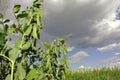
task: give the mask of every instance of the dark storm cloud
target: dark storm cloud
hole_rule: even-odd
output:
[[[120,38],[120,36],[113,37],[116,32],[116,30],[113,31],[115,32],[109,32],[108,30],[110,26],[108,25],[112,23],[101,21],[105,19],[109,21],[113,21],[114,18],[110,19],[108,18],[112,16],[108,16],[111,15],[115,12],[117,0],[115,3],[113,0],[109,1],[110,0],[102,1],[104,0],[98,1],[94,0],[90,1],[86,0],[87,1],[77,0],[69,0],[71,1],[66,0],[62,1],[64,0],[59,1],[51,0],[48,1],[46,0],[44,6],[45,4],[45,10],[44,8],[45,16],[44,20],[45,24],[44,28],[45,27],[44,31],[48,34],[52,36],[59,37],[63,37],[68,34],[72,34],[72,36],[68,41],[71,45],[80,48],[97,47],[98,47],[106,45],[115,41],[116,41],[117,38]],[[100,23],[102,23],[102,24],[98,26],[96,25]],[[112,34],[112,38],[111,36]],[[104,30],[101,30],[102,29]]]

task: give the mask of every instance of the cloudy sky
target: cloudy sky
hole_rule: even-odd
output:
[[[69,51],[68,57],[70,64],[70,68],[74,70],[78,69],[79,67],[83,66],[87,68],[97,68],[107,66],[105,67],[111,66],[109,67],[116,66],[120,67],[120,34],[119,36],[120,30],[120,5],[120,1],[118,0],[45,0],[43,4],[43,8],[44,12],[43,19],[44,24],[41,39],[44,41],[48,42],[57,38],[64,38],[68,35],[70,34],[72,35],[70,38],[66,39],[66,42],[70,52]],[[32,0],[0,0],[0,11],[6,15],[4,16],[8,18],[8,17],[14,21],[14,18],[12,14],[11,10],[14,4],[18,3],[22,4],[24,10],[25,5],[26,6],[31,5]]]

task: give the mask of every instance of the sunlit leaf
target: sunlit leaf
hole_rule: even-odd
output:
[[[8,27],[8,34],[11,35],[15,30],[16,29],[12,26],[10,27]]]
[[[18,56],[20,52],[20,50],[16,48],[13,48],[13,49],[9,51],[9,58],[15,62],[15,61]]]
[[[63,48],[64,46],[64,53],[65,55],[68,54],[68,50],[66,46],[64,44]]]
[[[37,80],[38,77],[37,70],[33,68],[34,69],[31,69],[27,76],[27,80]]]
[[[51,64],[50,59],[50,57],[48,55],[47,58],[46,68],[49,68],[50,64]]]
[[[49,80],[45,78],[47,77],[46,76],[45,73],[41,73],[40,77],[39,75],[39,80]]]
[[[33,28],[32,35],[36,40],[38,38],[37,33],[37,27],[34,25]]]
[[[11,80],[11,75],[9,73],[5,79],[6,80]]]
[[[69,62],[66,56],[64,60],[65,61],[66,67],[69,68]]]
[[[41,23],[40,19],[40,15],[39,14],[35,15],[37,16],[37,25],[41,26],[39,25],[41,25],[40,21]]]
[[[15,43],[15,47],[20,48],[22,43],[22,42],[21,38],[18,38]]]
[[[43,45],[45,49],[49,49],[51,47],[46,43],[45,42],[41,44]]]
[[[40,14],[41,18],[43,14],[42,10],[42,7],[40,7]]]
[[[18,71],[17,69],[14,75],[14,80],[19,80],[19,76]]]
[[[33,46],[32,49],[32,50],[37,51],[37,47]]]
[[[32,29],[32,25],[30,25],[26,30],[24,34],[26,36],[28,36],[31,32]]]
[[[25,76],[26,76],[26,72],[23,67],[21,63],[19,63],[18,66],[17,71],[18,69],[19,79],[20,80],[24,80]]]
[[[31,44],[30,42],[26,42],[22,47],[21,49],[24,50],[26,50],[30,48]]]
[[[65,63],[64,59],[59,59],[58,64],[60,65],[64,65]]]

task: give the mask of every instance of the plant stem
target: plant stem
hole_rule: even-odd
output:
[[[0,55],[1,57],[5,58],[11,62],[12,64],[13,61],[9,58],[8,57],[1,54]]]
[[[0,55],[1,57],[5,58],[11,62],[11,80],[13,80],[14,67],[14,62],[9,58],[8,57],[1,54]]]
[[[12,60],[12,64],[10,65],[12,65],[11,70],[11,80],[13,80],[13,75],[14,77],[13,73],[14,75],[14,62]]]

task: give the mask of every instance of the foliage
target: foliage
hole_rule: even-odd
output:
[[[120,69],[118,68],[102,68],[100,69],[87,70],[79,71],[74,71],[76,72],[72,71],[68,71],[67,74],[66,78],[63,80],[120,80]]]
[[[21,10],[21,5],[17,4],[13,7],[13,13],[16,19],[17,23],[14,23],[10,25],[7,24],[11,21],[8,19],[3,20],[3,16],[4,15],[0,14],[0,25],[2,25],[2,28],[0,28],[0,70],[0,79],[5,80],[60,80],[64,78],[65,78],[66,71],[68,67],[68,62],[66,56],[68,52],[67,49],[65,42],[63,39],[57,39],[57,40],[52,42],[49,44],[48,44],[44,42],[40,42],[43,44],[39,44],[39,46],[36,44],[39,42],[41,29],[42,29],[42,24],[41,20],[42,14],[42,6],[43,0],[36,0],[32,3],[34,4],[30,7],[27,7],[26,10]],[[19,37],[14,41],[6,37],[15,34],[19,35]],[[9,45],[10,42],[15,45],[9,46]]]
[[[66,57],[67,53],[68,53],[66,49],[66,45],[64,44],[64,40],[62,39],[57,40],[59,41],[55,41],[53,42],[49,45],[45,43],[43,43],[43,44],[45,48],[43,52],[42,50],[41,56],[42,56],[41,60],[40,71],[40,79],[45,80],[63,80],[61,79],[65,78],[66,71],[68,67],[68,62]]]

